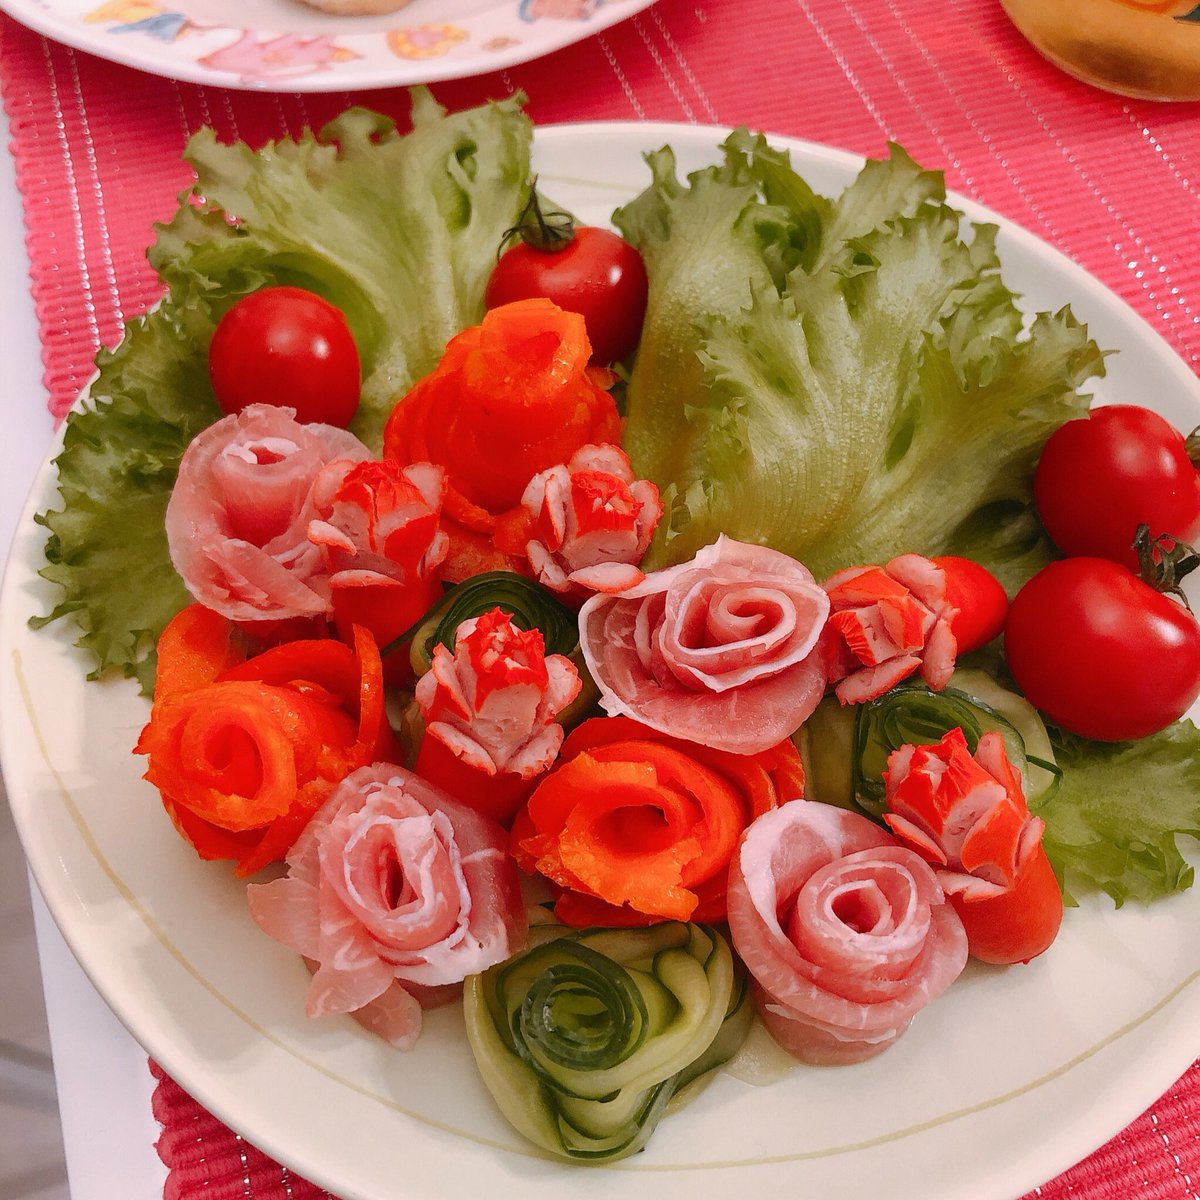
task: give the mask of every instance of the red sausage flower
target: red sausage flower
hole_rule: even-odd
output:
[[[589,592],[617,593],[641,582],[645,576],[637,565],[645,554],[663,509],[655,484],[636,479],[627,456],[618,446],[608,444],[583,446],[565,465],[558,465],[533,477],[521,500],[532,521],[525,550],[535,574],[544,586],[559,593],[584,596]]]
[[[418,681],[414,695],[427,725],[415,770],[499,821],[506,823],[542,773],[555,761],[565,733],[555,718],[579,693],[582,684],[575,666],[564,655],[546,655],[540,630],[518,631],[509,615],[498,608],[458,625],[453,654],[442,644],[435,648],[431,668]]]
[[[308,526],[308,539],[324,551],[334,616],[343,634],[354,622],[369,628],[380,646],[387,645],[417,621],[436,601],[441,591],[438,571],[450,544],[439,523],[445,488],[444,470],[427,462],[402,467],[393,462],[336,463],[325,469],[315,483],[313,501],[317,516]]]
[[[905,745],[890,755],[886,778],[888,811],[883,817],[896,836],[938,869],[939,878],[966,927],[971,955],[994,964],[1027,961],[1046,950],[1057,934],[1063,914],[1061,893],[1041,841],[1045,823],[1029,813],[1018,774],[1009,763],[1001,736],[995,732],[984,734],[972,756],[961,728],[950,730],[937,745]]]
[[[947,601],[945,572],[931,560],[912,553],[894,558],[884,566],[861,566],[837,572],[824,583],[831,605],[829,625],[836,635],[837,656],[830,675],[842,704],[868,701],[879,696],[919,669],[929,686],[938,691],[946,685],[953,670],[958,646],[951,625],[958,611]]]

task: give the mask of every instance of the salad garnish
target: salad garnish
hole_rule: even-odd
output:
[[[1103,374],[1104,355],[1068,310],[1024,315],[1001,277],[994,227],[971,223],[947,203],[942,179],[894,146],[837,198],[819,197],[763,137],[736,130],[715,165],[680,182],[669,147],[649,155],[650,185],[614,215],[620,245],[647,269],[649,301],[628,348],[601,351],[584,303],[548,287],[508,303],[492,294],[498,253],[526,201],[531,130],[518,98],[452,115],[415,89],[411,133],[357,108],[320,131],[253,150],[198,133],[187,149],[198,179],[150,251],[166,295],[100,363],[92,393],[68,419],[44,572],[64,593],[44,622],[74,616],[94,669],[136,675],[154,702],[136,749],[173,825],[200,856],[239,879],[271,868],[247,893],[253,918],[313,971],[306,1011],[326,1019],[345,1013],[401,1049],[414,1043],[424,1008],[464,999],[466,1034],[486,1085],[517,1129],[552,1157],[600,1163],[629,1155],[739,1047],[756,1017],[799,1062],[859,1063],[884,1051],[956,980],[970,955],[1013,971],[1052,947],[1078,891],[1145,903],[1193,884],[1179,836],[1200,836],[1200,734],[1183,713],[1200,692],[1200,627],[1186,607],[1107,559],[1058,556],[1034,505],[1034,468],[1054,431],[1088,425],[1087,382]],[[344,319],[361,359],[361,386],[349,431],[297,411],[280,382],[223,417],[209,381],[214,330],[240,303],[282,287],[318,297]],[[1191,553],[1176,530],[1148,530],[1143,553],[1176,582]],[[1163,630],[1180,631],[1166,669],[1143,650],[1166,649]],[[1102,636],[1090,621],[1102,603],[1122,618]]]

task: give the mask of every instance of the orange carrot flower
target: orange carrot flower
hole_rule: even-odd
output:
[[[790,740],[754,755],[732,754],[681,741],[620,716],[585,721],[566,738],[555,769],[539,783],[513,824],[512,852],[523,870],[545,876],[558,892],[555,915],[572,926],[650,924],[660,920],[723,921],[729,863],[744,830],[758,815],[803,795],[803,767]]]
[[[582,317],[541,298],[501,306],[489,312],[482,323],[452,338],[439,365],[396,404],[384,432],[384,455],[402,464],[425,461],[444,466],[448,480],[443,522],[452,544],[445,576],[454,582],[489,569],[528,569],[524,562],[494,548],[493,537],[508,523],[521,520],[520,500],[528,482],[536,473],[565,462],[584,444],[619,441],[620,423],[615,403],[605,388],[612,374],[588,366],[590,350]]]
[[[159,789],[165,807],[182,836],[206,859],[232,859],[242,877],[282,858],[304,826],[345,774],[377,760],[394,758],[397,748],[384,712],[380,655],[368,633],[356,629],[354,649],[333,639],[299,641],[282,645],[246,660],[238,649],[231,623],[197,604],[176,615],[159,640],[155,698],[150,720],[142,731],[134,752],[148,756],[145,777]]]

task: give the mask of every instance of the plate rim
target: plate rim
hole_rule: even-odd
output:
[[[1062,282],[1080,286],[1125,321],[1135,321],[1144,337],[1148,334],[1190,392],[1192,402],[1200,405],[1200,381],[1158,331],[1123,299],[1069,257],[1016,222],[953,192],[949,201],[973,219],[997,221],[1006,239],[1019,238],[1040,255],[1054,255],[1057,268],[1068,276]],[[645,154],[653,138],[661,138],[677,146],[687,142],[711,156],[729,131],[728,127],[665,122],[585,121],[538,126],[535,132],[535,146],[575,139],[584,130],[593,135],[627,139]],[[1068,1142],[1056,1155],[1051,1152],[1064,1141],[1056,1137],[1043,1150],[1056,1163],[1045,1177],[1028,1185],[1032,1187],[1080,1160],[1121,1129],[1158,1098],[1190,1063],[1179,1063],[1174,1055],[1159,1056],[1152,1071],[1142,1072],[1130,1096],[1130,1080],[1123,1080],[1125,1102],[1116,1107],[1129,1114],[1119,1126],[1082,1139],[1088,1144],[1079,1152],[1080,1137]],[[0,598],[10,594],[18,544],[30,535],[31,517],[47,495],[53,495],[53,459],[61,443],[62,429],[38,470],[20,516],[0,592]],[[50,911],[68,945],[91,982],[141,1045],[141,1039],[128,1020],[113,1004],[76,942],[80,930],[64,926],[61,912],[63,897],[45,879],[46,863],[29,863]],[[765,134],[771,144],[833,163],[839,170],[856,170],[863,162],[862,154],[785,135]],[[181,1078],[190,1074],[190,1070],[176,1071],[169,1063],[177,1058],[168,1047],[165,1053],[150,1052],[197,1099],[228,1124],[227,1108],[218,1098],[208,1099],[212,1090]],[[299,1173],[336,1191],[344,1187],[317,1166],[296,1163],[297,1158],[308,1158],[268,1139],[257,1143],[269,1154],[292,1162]],[[0,720],[0,751],[7,751],[9,721]],[[16,803],[12,810],[23,846],[27,843]],[[345,1200],[359,1193],[346,1192]]]
[[[0,0],[0,10],[28,29],[59,44],[156,77],[195,85],[266,94],[317,94],[366,91],[468,80],[533,62],[595,36],[651,7],[657,0],[606,0],[586,19],[559,21],[533,40],[492,52],[485,60],[474,54],[463,66],[450,57],[396,60],[385,69],[311,71],[306,74],[247,80],[233,71],[205,68],[197,60],[156,53],[153,48],[162,43],[139,43],[127,38],[104,39],[101,29],[93,36],[78,20],[72,21],[50,7],[54,0]],[[347,38],[386,37],[382,29],[356,33],[352,30],[328,36]],[[488,12],[508,5],[505,0],[495,0]],[[226,27],[230,32],[256,32]]]

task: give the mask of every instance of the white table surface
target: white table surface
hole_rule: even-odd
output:
[[[75,962],[31,880],[35,922],[72,1200],[161,1200],[166,1173],[153,1148],[159,1130],[150,1110],[152,1086],[145,1053],[114,1017]],[[0,545],[6,554],[31,481],[47,450],[54,432],[46,401],[35,312],[30,292],[22,210],[11,155],[0,149],[0,361],[4,372],[0,401],[4,424],[0,445]],[[8,143],[8,121],[0,115],[5,147]]]

